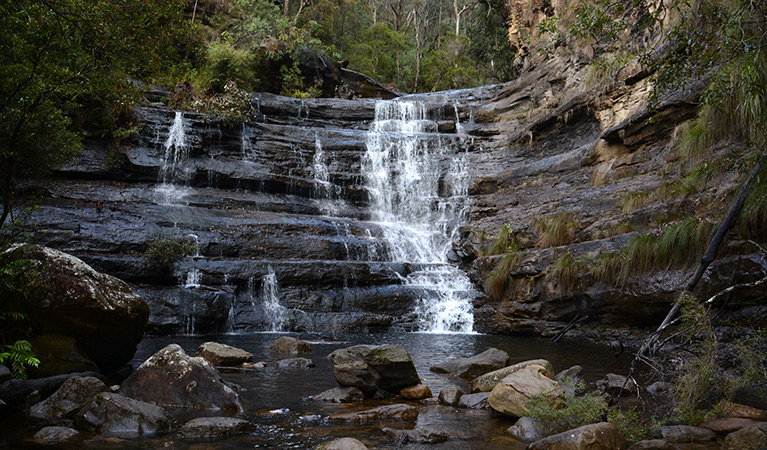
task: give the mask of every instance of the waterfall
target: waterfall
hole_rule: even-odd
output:
[[[178,188],[177,184],[182,184],[187,180],[188,175],[183,166],[188,157],[189,150],[186,141],[186,133],[182,111],[176,111],[174,120],[168,131],[168,135],[163,145],[163,155],[162,162],[159,173],[159,180],[161,183],[156,189],[161,204],[174,204],[181,200],[186,194],[184,190]]]
[[[417,268],[403,281],[421,294],[416,311],[420,330],[434,332],[471,332],[473,328],[472,298],[474,291],[468,276],[448,263],[447,255],[458,232],[458,227],[464,220],[468,190],[468,174],[465,155],[460,152],[455,142],[444,142],[437,133],[437,123],[427,117],[426,104],[421,102],[401,101],[381,101],[376,104],[375,118],[367,137],[366,150],[362,164],[362,174],[369,194],[372,219],[380,223],[387,245],[388,259],[392,261],[414,263]]]
[[[271,266],[268,266],[267,272],[262,279],[261,296],[263,303],[265,318],[270,329],[269,331],[282,331],[283,319],[287,309],[279,303],[279,287],[275,272]]]

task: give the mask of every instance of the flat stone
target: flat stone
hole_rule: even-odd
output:
[[[368,448],[365,444],[355,438],[342,438],[331,441],[318,445],[314,450],[368,450]]]
[[[470,380],[487,373],[501,368],[505,366],[508,360],[509,356],[506,352],[495,348],[491,348],[479,354],[466,358],[459,358],[429,367],[431,372],[441,373]]]
[[[285,358],[287,359],[282,359],[275,362],[273,366],[280,368],[308,368],[315,367],[315,364],[313,360],[305,358]]]
[[[489,409],[490,407],[487,400],[491,393],[483,392],[479,392],[481,393],[467,394],[462,395],[458,401],[458,408],[475,409]]]
[[[552,363],[544,359],[535,359],[518,363],[490,372],[478,377],[471,381],[470,386],[472,392],[490,392],[504,378],[514,372],[533,364],[542,366],[545,370],[543,373],[550,378],[554,376]]]
[[[311,347],[305,341],[289,336],[281,336],[273,342],[269,349],[269,351],[273,353],[290,354],[296,354],[311,353]]]
[[[370,409],[353,412],[341,413],[335,413],[328,418],[332,421],[349,422],[355,423],[368,422],[382,420],[412,420],[416,419],[418,415],[418,411],[416,407],[410,405],[400,404],[393,404],[391,405],[386,405]]]
[[[632,445],[628,450],[674,450],[674,446],[663,440],[659,439],[653,439],[651,440],[646,440],[640,441]]]
[[[320,401],[341,403],[360,402],[364,401],[364,393],[356,387],[338,387],[337,388],[333,388],[311,397],[314,400]]]
[[[58,426],[49,426],[42,429],[35,433],[32,440],[35,443],[39,445],[56,445],[70,440],[80,433],[76,430],[68,427]]]
[[[683,425],[673,425],[669,426],[663,426],[651,432],[651,437],[660,438],[670,443],[680,443],[703,442],[715,440],[716,436],[714,432],[708,429],[698,427]]]
[[[698,425],[702,428],[705,428],[720,434],[727,434],[741,429],[759,422],[751,419],[732,417],[718,417],[720,418],[709,419]]]
[[[197,439],[201,438],[210,439],[218,438],[240,434],[244,434],[253,428],[253,424],[245,420],[229,417],[199,417],[191,420],[182,426],[178,434],[185,439]]]
[[[584,426],[547,437],[532,443],[528,446],[528,450],[622,450],[626,449],[626,440],[617,427],[610,423],[603,422]]]
[[[455,385],[449,385],[442,389],[439,395],[439,399],[442,404],[453,407],[458,406],[460,399],[465,393],[461,388]]]
[[[432,393],[429,387],[425,385],[421,384],[416,385],[404,388],[400,391],[400,395],[405,398],[411,400],[419,400],[433,397],[432,396]]]
[[[767,445],[767,422],[760,422],[743,428],[727,435],[722,446],[722,450],[763,450]]]
[[[540,422],[533,418],[525,416],[518,419],[516,423],[505,430],[508,433],[517,439],[526,442],[531,442],[542,439],[545,435],[541,426]]]
[[[243,363],[252,361],[253,355],[247,351],[228,345],[215,342],[204,342],[197,350],[194,356],[204,358],[214,365],[233,366],[242,365]]]
[[[745,405],[729,402],[723,406],[723,412],[727,415],[731,417],[747,418],[759,421],[767,421],[767,411]]]

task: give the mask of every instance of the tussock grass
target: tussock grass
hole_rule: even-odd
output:
[[[505,293],[510,281],[512,271],[522,258],[522,254],[518,252],[506,254],[487,277],[485,282],[488,293],[495,299],[500,300]]]
[[[657,234],[647,232],[635,234],[620,252],[602,253],[592,273],[596,280],[609,284],[618,285],[623,285],[630,276],[662,269],[666,270],[672,267],[689,267],[700,260],[715,230],[715,224],[693,218],[688,218],[678,223],[667,227]]]
[[[738,230],[739,234],[746,238],[761,242],[767,242],[767,169],[764,169],[762,175],[752,187],[751,192],[746,202],[739,218]]]
[[[569,212],[563,212],[556,215],[539,219],[535,221],[534,228],[539,237],[537,245],[542,248],[554,247],[569,244],[573,242],[575,238],[575,234],[578,229],[578,225],[575,220],[573,214]]]
[[[589,273],[589,260],[584,257],[575,257],[569,252],[565,252],[558,256],[551,265],[546,275],[546,278],[556,282],[561,291],[571,291],[576,287],[579,279],[585,274]]]

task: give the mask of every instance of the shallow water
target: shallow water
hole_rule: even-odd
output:
[[[399,333],[395,334],[347,335],[337,337],[343,342],[327,342],[318,337],[311,342],[312,352],[303,356],[314,360],[317,367],[304,369],[294,368],[280,369],[272,367],[245,372],[223,372],[224,379],[240,385],[246,412],[238,416],[256,423],[256,430],[249,434],[217,441],[191,442],[177,439],[174,433],[153,438],[131,439],[107,439],[83,432],[72,444],[59,448],[106,448],[239,449],[252,448],[269,449],[310,448],[321,442],[341,437],[356,437],[371,448],[390,449],[522,449],[524,444],[508,437],[504,431],[514,420],[492,416],[490,411],[457,409],[441,405],[434,399],[419,404],[419,418],[412,422],[384,422],[362,425],[331,424],[326,418],[332,413],[361,407],[311,401],[309,396],[337,386],[332,373],[332,365],[325,357],[334,350],[356,344],[401,344],[408,350],[424,383],[430,388],[436,397],[442,388],[455,381],[429,371],[429,366],[458,357],[471,356],[493,346],[508,352],[513,363],[536,358],[546,358],[552,362],[557,372],[576,364],[583,366],[587,382],[594,382],[608,372],[625,373],[630,362],[628,354],[616,359],[611,349],[580,343],[552,343],[542,338],[460,334]],[[275,332],[242,335],[150,337],[143,340],[131,364],[135,367],[156,351],[171,343],[178,343],[191,355],[202,342],[214,340],[244,349],[254,354],[254,361],[275,361],[275,357],[268,352],[269,345],[280,335]],[[33,448],[27,441],[44,423],[16,417],[4,419],[0,429],[3,440],[1,448]],[[385,427],[412,429],[448,430],[454,438],[442,443],[401,443],[381,430]],[[181,424],[194,416],[184,411],[172,411]],[[365,407],[379,406],[382,402],[366,401]]]

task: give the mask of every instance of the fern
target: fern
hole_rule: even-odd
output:
[[[11,372],[15,378],[22,379],[27,379],[27,369],[31,367],[36,368],[40,365],[40,361],[32,351],[32,346],[27,340],[17,340],[14,344],[3,346],[5,351],[0,354],[0,364],[9,365]]]

